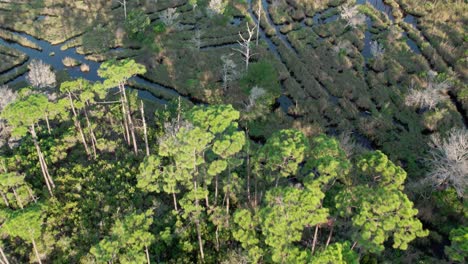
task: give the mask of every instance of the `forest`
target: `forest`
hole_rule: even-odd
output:
[[[0,264],[31,263],[285,263],[364,263],[466,263],[468,259],[468,83],[468,1],[461,0],[83,0],[0,0]]]

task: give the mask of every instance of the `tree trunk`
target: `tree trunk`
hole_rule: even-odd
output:
[[[255,207],[257,206],[258,202],[258,181],[256,173],[252,174],[254,175],[254,195],[255,197],[254,196]]]
[[[42,264],[42,262],[40,258],[40,255],[39,255],[35,241],[33,238],[31,238],[34,250],[37,260],[38,260],[39,264]]]
[[[50,126],[48,114],[46,112],[45,117],[46,123],[49,135],[50,133],[51,135],[51,127]]]
[[[87,126],[91,136],[91,140],[92,144],[94,159],[98,158],[97,157],[97,149],[96,151],[97,140],[94,132],[94,128],[93,128],[88,115],[87,106],[89,105],[88,101],[86,101],[86,105],[84,109],[85,116],[87,124]]]
[[[18,205],[19,205],[20,209],[24,209],[24,207],[22,201],[16,191],[15,187],[12,187],[12,190]]]
[[[261,18],[261,12],[262,4],[262,0],[258,0],[258,5],[259,5],[257,14],[258,16],[257,30],[256,35],[256,46],[258,46],[259,38],[259,34]]]
[[[127,17],[127,11],[126,0],[123,0],[124,12],[124,16],[126,20]]]
[[[34,195],[31,189],[31,188],[28,187],[30,186],[26,186],[26,187],[28,191],[29,195],[34,202],[35,203],[37,203],[37,199]]]
[[[199,246],[202,262],[204,262],[204,254],[202,237],[201,236],[200,223],[198,218],[196,218],[195,221]],[[194,174],[193,180],[195,195],[195,205],[198,210],[199,207],[199,200],[197,194],[197,181],[196,177],[197,173]],[[193,156],[194,160],[194,164],[196,163],[196,154],[195,152]],[[194,165],[194,170],[196,173],[197,171],[196,165],[195,165]]]
[[[200,226],[199,219],[195,219],[195,222],[197,231],[197,235],[199,244],[199,248],[201,256],[202,262],[204,262],[204,257],[203,242],[202,240]],[[197,196],[196,195],[195,202],[197,209],[199,206],[199,201]],[[195,179],[194,184],[194,188],[196,194],[197,192],[197,184]]]
[[[150,154],[149,146],[148,141],[147,127],[145,118],[144,107],[143,101],[141,99],[141,113],[143,125],[144,134],[144,138],[146,150],[146,156],[149,156]]]
[[[150,258],[148,248],[145,244],[145,250],[147,261],[148,264],[150,264]]]
[[[175,211],[178,211],[177,202],[177,200],[175,192],[172,193],[173,199],[173,200]]]
[[[6,255],[5,255],[3,250],[1,246],[0,248],[0,254],[2,257],[3,262],[6,264],[10,264],[7,258],[6,259]]]
[[[128,123],[126,110],[125,103],[124,95],[125,91],[123,90],[121,85],[119,83],[119,88],[121,96],[121,100],[122,114],[125,131],[124,133],[125,133],[124,137],[126,140],[128,145],[130,145],[130,135]]]
[[[2,190],[1,192],[0,190],[0,193],[4,201],[6,206],[9,207],[10,205],[7,198]]]
[[[217,203],[218,197],[218,187],[219,189],[218,185],[219,183],[218,174],[216,174],[215,179],[215,192],[214,205],[218,204]]]
[[[131,116],[130,109],[125,90],[125,87],[123,83],[121,84],[122,88],[121,89],[122,91],[125,103],[127,118],[127,120],[129,125],[130,131],[132,138],[134,150],[135,154],[138,154],[138,148],[135,135],[135,130],[133,121]]]
[[[251,171],[250,166],[250,145],[248,145],[247,151],[246,156],[247,154],[246,160],[247,178],[247,196],[250,206],[251,204],[250,187],[250,175]],[[246,137],[248,140],[248,132],[246,132]],[[249,142],[248,144],[250,144]]]
[[[216,251],[219,251],[220,246],[219,239],[219,228],[217,225],[215,233],[216,243]]]
[[[230,201],[230,190],[231,176],[231,172],[230,165],[228,165],[228,180],[226,192],[226,213],[229,217]]]
[[[315,249],[318,236],[318,234],[319,224],[317,224],[315,228],[314,236],[312,246],[311,253],[313,256]]]
[[[127,128],[125,124],[125,121],[122,121],[121,124],[122,129],[124,138],[124,141],[126,141],[128,145],[128,140],[129,140],[125,131],[126,131],[126,127]]]
[[[48,170],[48,166],[45,160],[43,153],[41,151],[41,159],[45,169],[47,177],[49,181],[49,182],[54,189],[55,187],[55,185],[52,178],[51,177]]]
[[[37,153],[41,168],[49,193],[50,193],[52,197],[53,195],[52,189],[50,184],[54,182],[49,182],[50,180],[48,176],[51,176],[48,174],[48,170],[47,168],[39,145],[38,142],[34,124],[31,125],[31,130],[30,130]]]
[[[71,92],[68,92],[68,96],[70,103],[73,115],[74,115],[74,121],[75,125],[78,130],[80,134],[81,140],[88,156],[90,155],[90,153],[85,137],[79,120],[78,117],[73,101],[71,94]]]
[[[325,247],[326,249],[331,241],[332,236],[334,227],[333,221],[331,227],[326,243]]]

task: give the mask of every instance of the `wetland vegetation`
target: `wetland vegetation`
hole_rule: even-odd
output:
[[[468,255],[468,240],[466,191],[468,184],[468,2],[459,0],[241,0],[0,0],[0,263],[422,263],[465,263]]]

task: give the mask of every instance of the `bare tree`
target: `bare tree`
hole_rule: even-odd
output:
[[[179,12],[178,14],[176,8],[168,8],[160,13],[159,17],[162,22],[167,26],[171,26],[175,24],[175,20],[179,17]]]
[[[245,60],[246,71],[248,69],[250,58],[254,55],[251,51],[251,41],[255,31],[256,25],[252,28],[250,28],[248,23],[246,23],[248,35],[247,39],[246,37],[245,39],[239,31],[239,35],[242,41],[238,41],[239,45],[240,45],[240,49],[234,49],[242,54]]]
[[[143,125],[144,137],[146,153],[147,158],[150,154],[149,146],[148,142],[148,138],[147,127],[145,115],[144,109],[144,105],[142,99],[141,102],[141,106],[140,108],[142,120]]]
[[[354,28],[359,26],[365,24],[366,16],[363,14],[359,13],[357,6],[344,6],[340,7],[340,17],[348,22],[346,26],[350,26]]]
[[[17,96],[17,93],[10,89],[9,88],[7,85],[1,85],[0,88],[0,113],[6,106],[7,105],[15,100]]]
[[[379,58],[383,56],[385,51],[385,50],[382,44],[378,43],[378,41],[371,41],[370,46],[370,51],[373,57],[375,58]]]
[[[211,16],[223,14],[228,3],[224,0],[210,0],[210,1],[207,7],[207,12],[208,16],[213,17]]]
[[[353,44],[348,40],[342,40],[344,41],[339,41],[337,44],[332,47],[332,50],[337,54],[341,54],[339,53],[343,52],[347,55],[353,52]]]
[[[429,162],[431,169],[427,176],[426,181],[430,182],[433,186],[442,186],[449,185],[454,187],[460,197],[464,197],[464,193],[468,186],[468,130],[464,128],[459,129],[452,129],[445,140],[439,136],[432,136],[430,145],[431,147]]]
[[[126,20],[127,17],[127,1],[125,0],[116,0],[117,2],[123,6],[124,10],[124,16]]]
[[[233,81],[237,77],[238,73],[236,69],[238,67],[235,63],[231,58],[232,54],[228,54],[230,55],[224,55],[220,57],[223,62],[222,72],[223,88],[226,92],[227,88],[228,90],[229,82]]]
[[[194,45],[195,49],[200,50],[202,45],[202,40],[201,38],[202,34],[201,30],[197,28],[194,35],[190,41],[193,45]]]
[[[30,64],[28,65],[29,71],[26,77],[26,78],[29,83],[35,87],[39,88],[54,87],[56,83],[56,77],[55,73],[51,70],[51,66],[42,62],[41,60],[32,60]]]
[[[2,85],[1,87],[0,85],[0,114],[6,106],[10,103],[16,100],[17,96],[17,93],[12,90],[6,85]],[[1,147],[6,143],[11,131],[11,129],[4,120],[0,118],[0,147]]]
[[[340,146],[341,148],[345,153],[348,158],[351,158],[356,152],[359,147],[355,140],[352,137],[350,132],[342,132],[337,138],[337,139],[340,143]]]
[[[427,74],[426,82],[427,84],[425,89],[415,89],[414,84],[410,87],[410,91],[405,98],[405,104],[409,106],[414,106],[419,108],[423,108],[434,109],[438,103],[445,99],[444,93],[452,87],[452,82],[451,78],[447,78],[443,80],[438,80],[437,77],[438,73],[430,70]]]
[[[248,103],[246,107],[246,110],[249,111],[256,105],[257,100],[267,93],[266,92],[265,89],[256,86],[251,89],[250,94],[248,99]]]

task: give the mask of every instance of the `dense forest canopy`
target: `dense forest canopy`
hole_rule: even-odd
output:
[[[468,165],[466,25],[468,9],[467,1],[345,0],[218,0],[10,1],[0,1],[0,264],[27,263],[418,263],[466,263],[468,254],[467,201]]]

